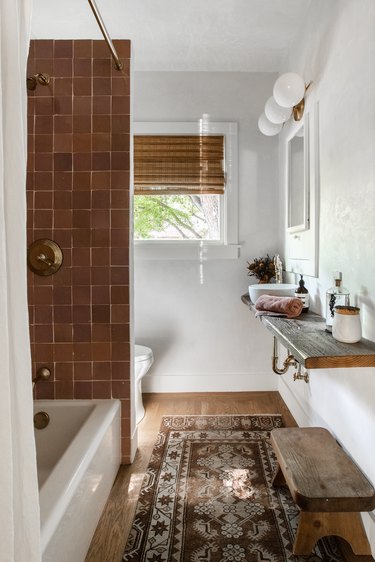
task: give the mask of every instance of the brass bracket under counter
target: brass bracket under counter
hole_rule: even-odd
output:
[[[334,339],[332,335],[325,330],[325,319],[318,315],[307,311],[295,319],[267,316],[260,316],[261,321],[265,326],[292,355],[297,362],[306,369],[348,368],[353,367],[375,367],[375,343],[362,338],[359,342],[351,344],[342,343]],[[245,294],[240,299],[254,312],[254,306],[249,297]]]

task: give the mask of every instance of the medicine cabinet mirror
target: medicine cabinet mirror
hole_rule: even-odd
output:
[[[309,229],[309,173],[308,118],[305,123],[301,123],[300,127],[293,131],[293,134],[287,139],[286,148],[287,152],[286,159],[287,181],[287,231],[291,233],[303,231]]]
[[[282,155],[282,162],[285,166],[285,254],[287,271],[314,277],[318,277],[319,229],[318,219],[319,215],[319,118],[318,103],[309,99],[309,106],[305,111],[303,123],[293,122],[290,127],[286,129],[284,138],[285,146]]]

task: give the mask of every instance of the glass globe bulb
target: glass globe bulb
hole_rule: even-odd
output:
[[[285,73],[276,80],[273,91],[273,96],[277,104],[283,107],[292,107],[299,103],[303,99],[305,91],[305,84],[303,79],[296,73]]]
[[[265,105],[265,114],[267,118],[271,123],[278,124],[286,122],[290,118],[292,111],[292,107],[287,108],[281,106],[277,103],[272,95],[267,101]]]
[[[260,117],[258,121],[258,127],[261,132],[265,135],[268,136],[272,136],[276,135],[281,131],[282,125],[283,124],[275,124],[270,122],[267,118],[265,114],[263,113]]]

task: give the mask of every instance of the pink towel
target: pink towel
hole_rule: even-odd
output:
[[[272,312],[285,315],[288,318],[293,318],[298,317],[301,313],[303,306],[302,300],[297,298],[289,297],[285,297],[266,295],[262,295],[255,301],[255,308],[259,311],[263,311]]]

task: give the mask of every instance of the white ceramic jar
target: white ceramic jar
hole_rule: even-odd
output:
[[[361,333],[360,310],[358,307],[348,306],[336,306],[334,309],[335,312],[333,320],[332,330],[332,334],[335,339],[341,342],[348,343],[357,343],[361,338],[362,333]]]

